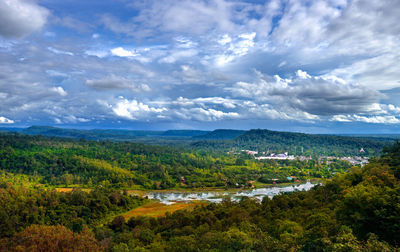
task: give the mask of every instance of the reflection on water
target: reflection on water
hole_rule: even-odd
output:
[[[156,199],[163,203],[168,205],[173,204],[177,202],[186,202],[196,200],[204,200],[216,203],[221,202],[224,196],[230,196],[232,201],[239,201],[241,197],[249,197],[257,199],[261,201],[264,196],[269,196],[270,198],[281,193],[288,192],[301,191],[305,191],[309,190],[316,185],[309,182],[305,183],[296,185],[284,186],[278,186],[266,188],[261,188],[257,189],[236,191],[232,192],[225,191],[215,191],[193,192],[151,192],[147,194],[149,199]]]

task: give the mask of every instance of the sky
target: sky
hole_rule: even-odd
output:
[[[0,0],[0,127],[26,127],[32,125],[47,125],[72,128],[106,128],[162,130],[171,129],[197,129],[210,130],[220,128],[245,129],[259,128],[314,133],[400,133],[400,0],[319,0],[311,1],[289,0],[254,1],[216,0],[212,1],[194,0],[145,0],[117,0],[109,1],[87,0]]]

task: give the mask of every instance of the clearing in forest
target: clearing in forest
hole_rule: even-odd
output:
[[[171,213],[176,211],[179,210],[193,210],[196,206],[200,206],[208,203],[197,201],[194,202],[190,202],[188,203],[184,202],[180,202],[170,205],[166,205],[159,202],[153,202],[140,207],[134,209],[125,213],[125,214],[121,215],[124,216],[126,220],[130,219],[132,217],[144,216],[151,217],[157,217],[164,216],[167,212]]]

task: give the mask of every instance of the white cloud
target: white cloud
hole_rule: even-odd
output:
[[[58,54],[62,54],[72,56],[73,56],[75,55],[71,52],[57,49],[52,47],[48,47],[47,49],[52,52]]]
[[[207,107],[210,105],[220,105],[226,108],[230,109],[234,109],[239,102],[239,101],[231,99],[220,97],[202,97],[191,99],[180,97],[171,103],[173,104],[183,106],[190,106],[199,105],[203,107]]]
[[[217,54],[215,57],[215,62],[217,66],[223,66],[239,57],[247,55],[251,48],[253,48],[255,44],[254,39],[257,33],[254,32],[250,33],[244,33],[239,35],[233,39],[225,34],[221,39],[216,42],[223,46],[224,54]]]
[[[56,124],[61,124],[64,122],[58,118],[55,118],[53,119]]]
[[[378,90],[386,90],[398,87],[400,86],[398,80],[400,80],[400,66],[398,63],[400,60],[400,54],[397,49],[389,54],[384,54],[374,57],[365,59],[361,59],[347,66],[339,68],[332,70],[330,74],[342,77],[342,78],[350,81],[357,82],[365,86]],[[398,48],[400,51],[400,43]]]
[[[126,99],[117,102],[115,106],[113,106],[113,111],[117,116],[126,118],[132,120],[144,119],[147,120],[151,119],[152,116],[157,115],[165,111],[167,111],[167,109],[162,107],[160,108],[149,107],[147,104],[133,100],[130,101]]]
[[[183,108],[179,110],[178,111],[177,115],[183,119],[187,120],[208,121],[215,121],[225,119],[236,119],[240,117],[240,115],[236,112],[226,112],[209,108],[208,109],[202,108],[195,108],[187,109]]]
[[[298,77],[302,79],[308,79],[312,77],[306,72],[301,70],[297,70],[296,74],[297,76]]]
[[[62,96],[67,96],[68,94],[63,88],[59,86],[60,87],[52,87],[50,90],[57,93],[58,94]]]
[[[257,102],[266,102],[281,110],[291,110],[293,109],[315,115],[334,115],[340,113],[352,113],[371,112],[371,106],[377,102],[381,96],[380,93],[355,84],[347,83],[342,83],[342,81],[338,81],[334,78],[326,78],[322,76],[312,76],[303,71],[298,70],[295,77],[287,79],[283,79],[276,75],[273,77],[265,76],[258,72],[258,81],[254,83],[238,82],[231,88],[226,88],[226,90],[231,92],[236,97],[249,98]]]
[[[183,48],[187,49],[189,48],[193,48],[197,46],[197,43],[185,37],[179,36],[181,37],[176,37],[175,40],[177,43],[176,47],[179,48]]]
[[[0,35],[7,38],[14,38],[12,37],[20,38],[26,36],[35,31],[41,28],[46,22],[49,12],[46,8],[37,5],[35,1],[23,0],[2,0],[0,3]]]
[[[169,55],[160,59],[159,62],[162,63],[170,63],[168,64],[174,63],[180,60],[187,58],[192,57],[198,54],[198,51],[195,49],[189,49],[185,50],[175,50],[171,51]]]
[[[14,121],[5,117],[1,116],[0,117],[0,124],[13,124],[14,122]]]
[[[68,77],[68,74],[63,73],[59,71],[53,70],[49,69],[51,70],[46,70],[46,72],[49,76],[56,77],[64,77],[64,78]]]
[[[352,120],[350,116],[342,115],[334,115],[331,119],[331,121],[344,122],[351,122]]]
[[[395,113],[396,113],[400,114],[400,107],[397,107],[391,104],[389,104],[388,107],[389,110]]]
[[[86,50],[85,53],[86,54],[90,56],[95,56],[99,58],[103,58],[109,55],[109,52],[108,51],[100,50]]]
[[[133,57],[138,56],[140,55],[135,52],[136,51],[127,50],[121,47],[116,47],[118,48],[111,49],[111,53],[114,55],[121,57]]]
[[[85,118],[79,117],[77,117],[73,115],[69,115],[65,117],[64,116],[64,121],[66,122],[73,123],[82,122],[80,123],[85,122],[89,122],[90,120]]]
[[[400,119],[392,115],[384,116],[373,116],[353,115],[336,115],[331,118],[331,121],[346,122],[362,122],[366,123],[383,124],[396,124],[400,123]]]
[[[221,39],[218,40],[218,43],[222,45],[225,45],[231,42],[232,41],[231,37],[227,34],[224,34]]]

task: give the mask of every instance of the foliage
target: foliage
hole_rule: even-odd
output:
[[[324,185],[307,192],[297,192],[275,196],[272,200],[267,197],[260,203],[245,197],[238,204],[225,198],[222,203],[196,207],[193,211],[179,211],[154,219],[141,216],[132,218],[117,229],[111,224],[107,227],[95,229],[96,236],[100,239],[107,239],[96,235],[110,229],[109,238],[113,237],[111,244],[125,243],[131,249],[175,251],[361,251],[399,251],[400,231],[400,181],[394,174],[400,151],[400,144],[398,143],[390,149],[385,149],[385,155],[363,168],[354,168],[348,173],[334,178]],[[132,234],[126,241],[126,234]]]
[[[299,133],[274,131],[268,130],[255,129],[247,131],[231,140],[219,140],[199,141],[191,143],[192,148],[199,149],[207,149],[228,151],[233,149],[238,150],[246,149],[267,152],[274,152],[276,153],[289,152],[295,155],[319,155],[342,156],[352,156],[360,154],[360,150],[362,147],[365,151],[364,155],[375,156],[381,152],[382,148],[393,143],[393,139],[387,138],[367,138],[329,135],[318,135]],[[213,138],[215,139],[222,139],[221,138]]]
[[[163,189],[179,187],[187,188],[202,187],[250,187],[249,181],[259,181],[264,183],[281,182],[288,182],[287,177],[292,176],[302,180],[310,178],[330,178],[332,174],[345,172],[352,166],[348,163],[337,160],[330,164],[313,161],[258,161],[247,155],[237,155],[184,150],[168,147],[149,146],[130,142],[104,142],[17,135],[0,135],[0,170],[11,172],[17,174],[25,174],[39,178],[41,183],[54,185],[69,186],[78,184],[90,187],[97,185],[111,185],[115,188],[131,188],[137,186],[148,189]]]
[[[63,226],[59,225],[54,226],[32,225],[9,239],[0,240],[0,251],[36,251],[51,252],[58,251],[62,252],[83,251],[102,251],[103,249],[90,231],[85,229],[79,233],[74,233]]]
[[[0,139],[1,165],[9,171],[0,173],[0,250],[5,251],[208,251],[400,251],[400,142],[395,143],[391,148],[385,148],[381,158],[372,159],[371,163],[362,168],[353,166],[349,172],[334,177],[323,185],[317,186],[306,192],[297,192],[278,195],[272,199],[265,197],[261,202],[245,197],[239,202],[232,202],[228,197],[218,204],[200,204],[189,210],[179,210],[156,218],[122,214],[149,201],[129,195],[106,185],[104,178],[109,177],[108,184],[151,180],[155,174],[164,177],[163,184],[174,183],[177,169],[188,169],[187,181],[191,181],[191,173],[198,182],[216,177],[214,181],[234,177],[246,180],[250,174],[278,176],[277,170],[298,171],[300,177],[306,171],[324,174],[324,164],[313,162],[304,163],[308,168],[289,161],[275,165],[273,161],[257,162],[244,156],[214,155],[195,152],[180,152],[175,149],[128,143],[97,142],[4,135]],[[103,184],[88,192],[77,189],[64,193],[42,188],[36,184],[40,176],[74,181],[79,176],[97,181]],[[13,175],[10,171],[20,171],[24,174]],[[135,216],[128,220],[123,216]]]
[[[47,190],[39,188],[26,188],[22,186],[13,186],[10,182],[0,182],[0,237],[10,236],[33,224],[52,225],[63,225],[74,231],[80,231],[86,226],[93,227],[102,222],[108,217],[137,207],[147,202],[145,199],[134,196],[128,196],[118,191],[99,187],[89,192],[75,189],[67,193],[63,193],[52,190]]]

